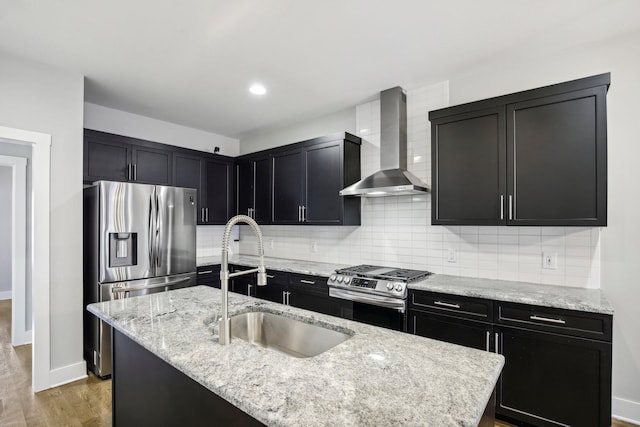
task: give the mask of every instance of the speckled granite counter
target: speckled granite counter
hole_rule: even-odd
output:
[[[212,327],[213,319],[220,315],[220,290],[202,286],[89,305],[89,310],[144,347],[238,408],[267,425],[276,426],[370,426],[476,426],[494,388],[504,362],[502,356],[332,317],[231,293],[229,299],[231,314],[257,310],[279,313],[290,317],[306,319],[310,322],[353,333],[351,338],[326,352],[311,358],[295,358],[236,339],[227,346],[220,346],[217,341],[217,327]]]
[[[612,306],[599,289],[587,289],[498,280],[442,275],[434,275],[425,280],[410,284],[408,289],[413,289],[444,293],[503,301],[574,310],[612,315],[614,311]]]
[[[346,265],[299,260],[265,257],[264,259],[266,268],[281,271],[320,276],[327,277],[334,273],[336,269],[349,267]],[[229,257],[229,263],[232,264],[247,266],[257,266],[259,258],[255,256],[247,255],[233,255]],[[221,256],[212,256],[210,257],[197,257],[197,267],[211,265],[216,265],[221,263]]]
[[[489,279],[453,276],[436,274],[423,281],[410,284],[408,289],[414,289],[511,302],[574,310],[606,314],[613,314],[614,310],[611,304],[599,289],[588,289]],[[266,268],[277,270],[328,277],[337,269],[348,267],[346,265],[274,258],[265,258]],[[258,262],[258,257],[247,255],[233,255],[228,261],[233,264],[256,266]],[[220,264],[220,257],[203,257],[198,259],[198,266]]]

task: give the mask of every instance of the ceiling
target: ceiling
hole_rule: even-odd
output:
[[[640,1],[634,0],[199,0],[57,0],[0,0],[0,50],[85,75],[85,101],[237,138],[266,129],[329,114],[370,99],[381,90],[398,85],[409,88],[446,79],[474,65],[502,56],[531,51],[562,49],[640,29]],[[247,92],[250,83],[262,81],[268,89],[268,94],[260,98]]]

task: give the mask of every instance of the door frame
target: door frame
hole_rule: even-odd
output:
[[[14,347],[32,343],[32,329],[27,329],[26,318],[27,297],[26,292],[26,177],[26,158],[0,155],[0,166],[5,166],[11,169],[11,239],[11,283],[12,315],[11,342]]]
[[[32,250],[30,254],[31,260],[32,296],[32,387],[34,392],[41,391],[50,387],[50,285],[50,183],[51,135],[42,133],[0,126],[0,137],[8,142],[32,146],[32,213],[30,219],[32,234]]]

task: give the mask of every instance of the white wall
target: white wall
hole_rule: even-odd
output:
[[[640,224],[637,219],[640,203],[636,188],[640,178],[637,160],[640,156],[638,108],[640,64],[640,32],[619,38],[576,47],[560,52],[529,52],[524,46],[519,57],[505,57],[450,77],[447,95],[452,105],[607,72],[612,72],[612,82],[608,97],[608,228],[523,227],[429,227],[430,196],[414,200],[406,196],[363,200],[362,227],[305,227],[263,226],[267,256],[321,260],[346,264],[369,261],[411,267],[426,267],[437,272],[589,287],[601,287],[615,307],[613,349],[613,415],[640,423],[640,334],[636,331],[640,321],[640,287],[636,283],[640,273]],[[409,169],[430,182],[430,158],[425,167],[416,165],[411,156],[428,155],[428,126],[422,118],[428,109],[438,108],[437,84],[425,95],[409,90]],[[363,175],[369,172],[377,153],[377,135],[362,135],[365,139],[362,149]],[[559,270],[540,270],[539,253],[548,247],[559,254]],[[358,117],[377,126],[375,103],[357,108]],[[255,253],[255,241],[250,233],[241,231],[240,253]],[[445,261],[448,247],[458,249],[458,263],[452,264]],[[316,241],[317,253],[311,246]]]
[[[90,129],[122,135],[177,146],[208,152],[213,152],[215,146],[220,147],[220,154],[228,156],[237,156],[239,152],[239,141],[233,138],[167,122],[90,103],[84,103],[84,127]]]
[[[356,133],[355,111],[352,107],[343,110],[321,117],[294,125],[282,128],[273,129],[245,135],[241,138],[240,147],[240,154],[245,154],[301,141],[333,133],[342,132]]]
[[[71,368],[66,372],[77,377],[77,372],[83,372],[82,340],[82,195],[83,109],[84,83],[83,76],[66,72],[38,63],[0,53],[0,125],[52,135],[51,155],[50,256],[50,300],[51,368],[57,369]]]
[[[12,255],[12,235],[11,231],[12,217],[12,186],[13,180],[11,167],[0,166],[0,205],[0,299],[10,299],[12,286],[12,267],[11,263]]]

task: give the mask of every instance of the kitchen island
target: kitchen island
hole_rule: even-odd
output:
[[[220,316],[221,291],[208,287],[196,287],[90,305],[89,310],[114,327],[117,337],[128,346],[138,347],[174,370],[240,414],[246,414],[248,421],[273,426],[375,425],[474,426],[493,418],[493,392],[504,363],[502,356],[264,301],[236,294],[229,294],[230,315],[253,311],[269,312],[319,325],[352,335],[348,340],[314,357],[297,358],[234,338],[229,346],[221,346],[218,342],[216,319]],[[148,380],[148,392],[163,396],[169,401],[185,401],[185,396],[171,396],[180,391],[171,384],[157,384],[152,375],[140,375],[135,386],[144,391]],[[114,367],[114,423],[120,419],[118,402],[119,360],[116,355]]]

